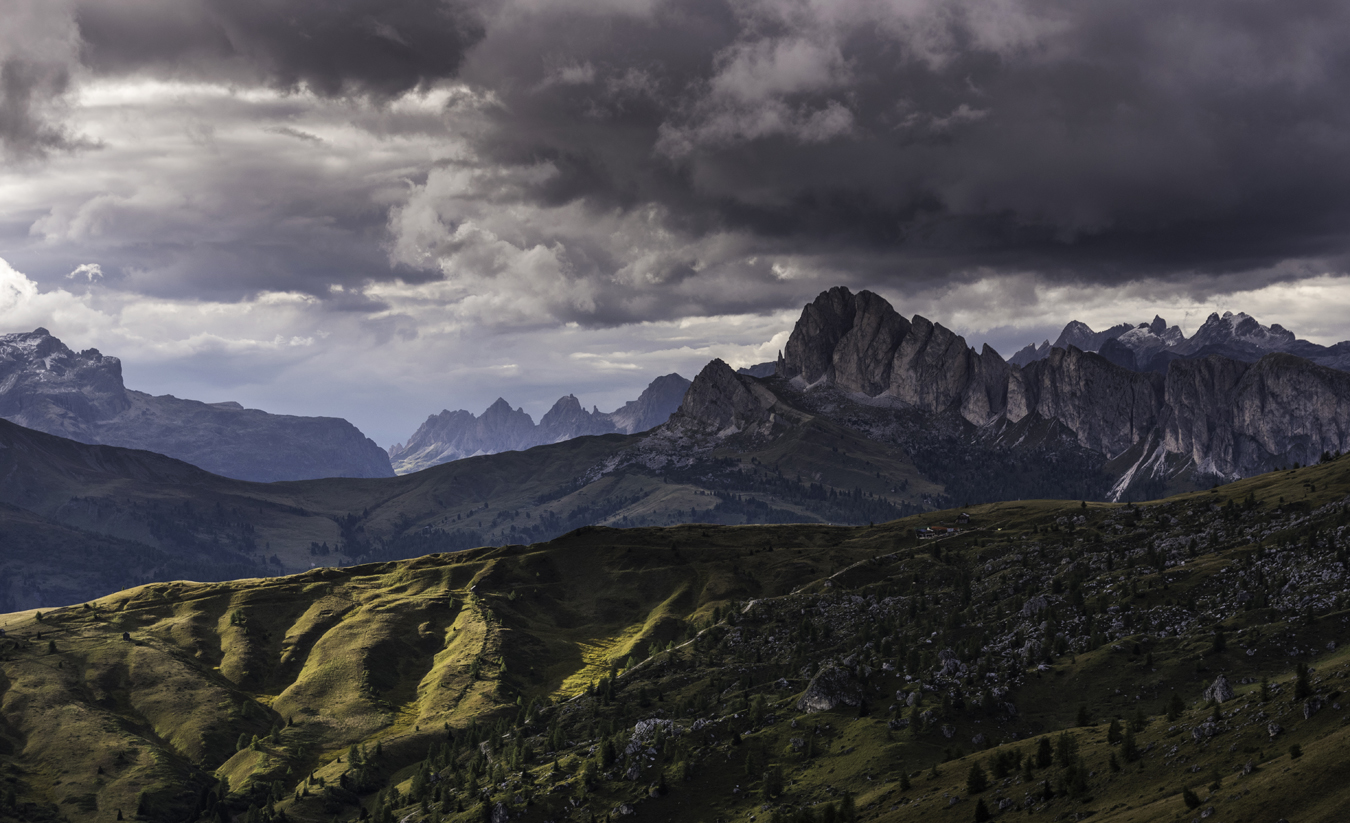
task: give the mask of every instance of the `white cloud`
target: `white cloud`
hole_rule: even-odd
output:
[[[97,263],[86,263],[78,265],[73,271],[66,275],[67,279],[74,279],[81,276],[85,277],[88,282],[92,282],[96,278],[102,279],[103,275],[101,265]]]

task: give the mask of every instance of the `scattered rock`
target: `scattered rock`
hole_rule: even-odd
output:
[[[1216,679],[1212,685],[1205,690],[1202,696],[1204,700],[1208,701],[1212,700],[1221,703],[1231,699],[1235,696],[1234,691],[1224,675],[1220,674]]]

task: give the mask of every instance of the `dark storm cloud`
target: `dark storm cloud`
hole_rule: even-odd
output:
[[[824,271],[846,268],[857,278],[941,278],[961,269],[1036,270],[1054,276],[1115,282],[1143,275],[1264,272],[1289,261],[1317,259],[1342,268],[1350,234],[1350,7],[1338,2],[1146,2],[740,3],[675,0],[641,12],[597,4],[519,8],[489,19],[485,41],[470,53],[462,77],[496,91],[504,101],[478,149],[505,164],[551,162],[558,172],[529,195],[540,205],[578,199],[602,209],[662,205],[670,228],[696,237],[719,229],[747,233],[756,252],[807,255]]]
[[[67,151],[85,144],[80,139],[71,137],[51,111],[53,103],[64,95],[69,85],[69,75],[65,66],[10,57],[0,62],[0,148],[6,156],[16,159],[40,158],[52,151]]]
[[[468,46],[481,36],[481,27],[467,10],[453,3],[436,0],[86,0],[77,4],[75,16],[87,66],[100,73],[148,73],[246,81],[259,80],[283,89],[304,85],[322,96],[361,94],[387,98],[454,75]]]

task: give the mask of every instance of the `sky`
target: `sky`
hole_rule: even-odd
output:
[[[209,401],[232,400],[278,413],[345,416],[384,447],[405,440],[425,417],[447,407],[480,412],[500,395],[538,417],[563,393],[610,411],[670,370],[692,377],[713,356],[744,366],[776,357],[804,303],[834,284],[879,292],[904,315],[921,314],[1008,355],[1078,319],[1098,328],[1161,316],[1192,333],[1210,311],[1243,311],[1321,344],[1350,338],[1350,3],[1327,0],[1100,0],[496,0],[0,0],[0,334],[45,327],[70,345],[120,356],[129,388]]]

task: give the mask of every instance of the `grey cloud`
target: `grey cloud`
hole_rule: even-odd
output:
[[[98,73],[143,73],[262,81],[281,89],[304,85],[322,96],[361,95],[388,98],[455,75],[465,50],[482,35],[471,9],[439,0],[81,0],[75,13],[86,64]]]
[[[39,62],[13,57],[0,61],[0,147],[9,158],[18,160],[40,158],[53,151],[67,151],[89,144],[70,135],[52,110],[69,87],[69,74],[65,65]]]
[[[501,164],[552,162],[560,173],[531,195],[540,205],[579,200],[598,210],[662,205],[670,228],[694,238],[719,229],[747,234],[754,252],[812,258],[821,272],[845,271],[850,280],[926,283],[965,272],[1032,269],[1051,277],[1117,282],[1139,276],[1264,273],[1292,261],[1315,260],[1343,269],[1350,236],[1350,109],[1342,90],[1350,83],[1350,7],[1322,0],[1278,4],[1133,2],[918,3],[903,15],[869,3],[729,5],[692,0],[657,4],[649,15],[543,9],[491,17],[484,42],[471,52],[462,76],[497,92],[503,101],[478,149]],[[589,66],[580,83],[547,82],[560,66]],[[635,74],[646,79],[635,94],[620,81]]]

